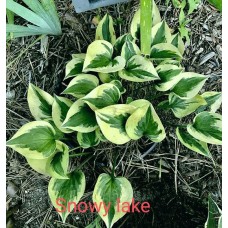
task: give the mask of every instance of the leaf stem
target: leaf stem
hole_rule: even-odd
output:
[[[151,42],[151,38],[152,20],[152,0],[140,0],[140,35],[141,47],[141,51],[143,55],[148,56],[150,55]]]

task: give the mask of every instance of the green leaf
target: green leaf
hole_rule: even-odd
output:
[[[52,116],[54,123],[59,130],[65,133],[70,133],[73,131],[61,127],[62,124],[66,117],[67,113],[68,112],[70,108],[73,103],[72,101],[66,98],[58,96],[56,96],[55,95],[54,100],[52,107]]]
[[[79,144],[82,148],[89,148],[95,146],[97,146],[100,142],[100,140],[97,135],[96,131],[92,131],[94,132],[84,133],[78,132],[77,135],[77,140]]]
[[[85,180],[85,176],[83,172],[75,170],[67,175],[69,179],[60,179],[52,178],[49,183],[48,188],[48,190],[49,196],[53,205],[61,216],[63,222],[65,223],[66,219],[69,214],[74,208],[74,204],[70,204],[69,209],[68,207],[68,202],[75,202],[77,205],[84,193],[85,189],[86,182]]]
[[[50,156],[55,152],[56,146],[55,135],[55,131],[53,127],[48,123],[44,121],[34,121],[29,123],[28,123],[21,127],[13,137],[8,141],[6,145],[21,154],[27,158],[38,159],[42,159],[46,158]]]
[[[185,45],[180,35],[178,33],[174,35],[173,34],[171,44],[178,48],[178,49],[182,56],[184,53],[185,49]]]
[[[18,15],[34,25],[29,25],[31,24],[26,25],[29,27],[13,25],[7,25],[7,32],[11,31],[12,32],[14,33],[14,37],[19,37],[31,35],[46,34],[57,35],[61,35],[61,27],[54,2],[53,0],[43,0],[41,3],[37,0],[30,1],[28,0],[23,0],[24,2],[30,9],[28,9],[25,7],[12,0],[7,0],[7,6],[6,4],[7,9]]]
[[[29,108],[31,113],[36,120],[52,119],[52,105],[54,101],[53,97],[51,95],[35,86],[31,83],[29,85],[27,97]]]
[[[140,39],[140,9],[138,9],[134,15],[134,16],[132,20],[130,29],[132,37],[136,39]],[[152,8],[153,6],[152,11],[152,17],[151,19],[153,24],[152,24],[153,26],[159,23],[160,21],[161,23],[161,18],[160,13],[157,6],[153,0]]]
[[[100,109],[107,106],[115,104],[119,101],[121,93],[120,92],[117,86],[112,83],[106,83],[97,87],[88,94],[83,98],[81,99],[84,101],[89,105],[92,110]]]
[[[131,140],[130,139],[126,132],[125,127],[126,122],[128,118],[133,112],[136,108],[134,106],[125,104],[119,104],[115,105],[112,105],[95,111],[98,124],[104,136],[111,142],[119,145],[127,142]]]
[[[65,76],[64,80],[68,79],[68,78],[77,76],[77,75],[82,73],[84,61],[85,59],[85,54],[81,54],[81,56],[74,56],[74,58],[72,60],[67,63],[65,72]]]
[[[102,219],[105,223],[107,228],[111,228],[113,225],[115,223],[127,213],[120,209],[118,212],[117,206],[118,198],[120,203],[120,208],[123,203],[124,203],[125,209],[127,204],[130,207],[132,201],[133,195],[133,190],[131,185],[129,181],[124,177],[112,177],[108,174],[103,173],[99,176],[93,192],[93,202],[98,204],[103,203],[108,207],[109,205],[108,215],[107,213],[104,208],[105,207],[101,207],[101,209],[98,213],[101,217]]]
[[[197,95],[205,83],[207,79],[207,77],[203,75],[191,72],[186,72],[182,73],[182,78],[175,86],[172,90],[175,94],[183,98],[191,98]]]
[[[207,143],[200,141],[196,139],[188,133],[185,129],[181,128],[177,128],[176,131],[176,133],[177,137],[182,144],[186,147],[191,150],[207,157],[211,158],[211,155],[209,150],[208,147]]]
[[[114,56],[122,55],[121,54],[122,48],[126,41],[133,41],[134,39],[131,34],[127,33],[123,35],[118,38],[115,43],[113,49],[114,47]]]
[[[110,73],[118,71],[124,68],[126,62],[124,58],[120,56],[113,58],[113,48],[112,44],[106,41],[102,40],[97,40],[93,42],[88,46],[88,47],[85,60],[83,67],[83,72],[93,71],[95,72]]]
[[[166,91],[170,89],[179,82],[182,78],[183,77],[182,74],[180,74],[183,70],[183,68],[175,65],[167,64],[160,64],[156,69],[157,72],[160,79],[160,81],[156,81],[156,89],[160,91]]]
[[[122,81],[116,80],[112,80],[110,83],[115,85],[119,90],[121,95],[125,93],[126,91],[126,90],[123,86],[121,82]]]
[[[164,21],[161,22],[152,27],[151,34],[152,45],[158,44],[161,43],[171,43],[171,37],[172,39],[171,31],[166,22]]]
[[[143,82],[155,80],[158,80],[159,78],[155,69],[151,61],[141,56],[137,55],[136,55],[129,59],[124,70],[119,71],[119,76],[124,79],[129,81],[138,82]]]
[[[195,138],[199,140],[210,144],[214,144],[221,145],[222,143],[222,116],[219,114],[208,112],[202,112],[195,116],[193,123],[188,125],[187,128],[188,132]]]
[[[188,14],[191,14],[196,8],[197,10],[198,3],[197,5],[197,0],[188,0],[189,7]]]
[[[107,14],[106,14],[99,23],[97,28],[96,31],[96,40],[104,40],[109,42],[113,44],[115,43],[116,39],[116,37],[113,25],[113,20],[111,16]]]
[[[69,162],[69,149],[67,145],[59,141],[57,144],[57,149],[56,154],[55,154],[47,167],[47,170],[51,177],[57,178],[60,179],[68,179],[67,174]]]
[[[181,60],[182,58],[182,56],[178,49],[174,45],[167,43],[158,43],[160,44],[153,45],[151,49],[150,58],[154,60],[158,60],[171,59]]]
[[[60,179],[69,179],[66,175],[68,167],[69,159],[69,152],[67,145],[59,141],[57,141],[57,145],[55,153],[49,157],[44,159],[37,159],[27,158],[27,161],[30,166],[36,171],[42,174]]]
[[[104,73],[100,72],[98,73],[99,79],[100,79],[102,83],[108,83],[112,81],[112,80],[116,80],[120,77],[118,77],[118,73],[117,72],[109,73]]]
[[[205,99],[201,96],[200,95],[196,95],[195,97],[188,99],[182,99],[178,96],[173,93],[170,93],[169,96],[169,106],[172,110],[174,114],[177,118],[182,118],[192,113],[196,110],[201,106],[205,105],[206,103]]]
[[[210,92],[206,92],[202,94],[202,97],[205,99],[207,103],[206,107],[209,107],[210,108],[210,112],[215,112],[220,108],[222,101],[222,93],[220,92],[208,91]]]
[[[164,139],[166,135],[165,130],[162,124],[151,103],[150,102],[146,100],[141,99],[132,102],[129,104],[137,108],[131,115],[127,120],[126,125],[126,131],[129,137],[134,140],[137,140],[143,136],[146,136],[151,140],[155,142],[159,142],[163,140]]]
[[[134,42],[127,39],[123,45],[121,53],[121,56],[127,61],[132,57],[135,55],[140,55],[141,53],[140,49],[139,48]]]
[[[69,94],[77,98],[81,98],[88,94],[89,93],[99,85],[99,81],[97,77],[93,75],[89,74],[78,74],[77,77],[73,78],[70,82],[66,89],[61,93],[64,94]]]
[[[211,4],[217,9],[221,12],[222,12],[222,0],[209,0],[207,1]]]
[[[71,106],[64,121],[62,125],[62,128],[70,129],[74,131],[78,131],[84,133],[92,132],[93,131],[98,127],[97,124],[95,114],[83,100],[79,99]]]
[[[208,217],[204,227],[207,228],[214,228],[218,227],[219,228],[220,223],[217,218],[221,215],[222,212],[221,211],[217,204],[212,198],[210,194],[209,193],[208,200]],[[219,219],[220,220],[221,216]]]

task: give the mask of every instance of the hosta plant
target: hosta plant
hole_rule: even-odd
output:
[[[65,79],[68,84],[61,95],[51,95],[32,84],[28,87],[28,104],[35,121],[25,124],[6,144],[25,157],[32,168],[41,173],[51,177],[48,189],[49,195],[54,207],[58,206],[56,199],[61,198],[66,199],[61,205],[66,207],[67,202],[73,201],[78,203],[83,195],[85,188],[85,176],[82,171],[83,165],[74,169],[69,169],[69,155],[72,145],[78,144],[82,148],[94,147],[105,141],[120,145],[132,141],[138,140],[143,137],[157,143],[163,141],[166,137],[167,127],[164,123],[167,115],[171,115],[176,122],[175,130],[177,139],[185,146],[191,150],[212,159],[208,144],[221,144],[221,115],[216,112],[221,104],[221,93],[212,91],[200,93],[208,77],[194,72],[186,72],[181,64],[184,52],[184,44],[178,34],[172,34],[170,29],[166,22],[162,21],[157,6],[149,0],[143,0],[141,10],[137,11],[132,21],[130,32],[117,38],[113,26],[113,18],[106,14],[97,27],[95,41],[88,46],[86,53],[72,54],[72,60],[67,63]],[[103,202],[107,204],[111,201],[111,207],[106,217],[101,210],[99,214],[109,228],[126,213],[117,211],[116,206],[117,198],[122,202],[131,202],[133,192],[130,182],[124,177],[115,177],[115,168],[113,164],[113,172],[100,175],[95,186],[93,194],[93,202]],[[143,97],[135,100],[126,96],[127,92],[124,84],[147,82],[155,92],[160,102],[152,98],[147,100]],[[62,212],[59,208],[58,212],[64,222],[70,212]],[[190,118],[183,118],[191,114]]]

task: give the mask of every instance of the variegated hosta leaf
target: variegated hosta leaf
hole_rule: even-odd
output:
[[[118,144],[123,144],[129,141],[130,141],[130,139],[126,132],[125,127],[126,122],[129,116],[133,113],[136,108],[134,106],[123,104],[116,104],[118,105],[114,105],[103,108],[95,111],[98,124],[103,134],[107,139],[113,143]]]
[[[152,45],[158,44],[161,43],[171,43],[172,35],[171,36],[171,31],[166,22],[164,21],[161,22],[152,27],[151,33]]]
[[[123,35],[118,38],[117,39],[115,43],[113,49],[114,47],[114,56],[118,56],[121,55],[122,48],[125,43],[128,39],[128,41],[133,41],[134,39],[131,34],[127,33]]]
[[[53,97],[51,95],[30,83],[29,85],[27,97],[29,108],[31,113],[36,120],[51,119],[52,117],[52,105],[54,101]]]
[[[113,25],[113,20],[111,16],[107,14],[106,14],[99,23],[96,30],[96,40],[105,40],[113,44],[115,43],[116,39],[116,37]]]
[[[70,129],[74,131],[78,131],[84,133],[92,132],[93,131],[98,127],[97,124],[95,114],[85,102],[80,99],[79,99],[71,106],[64,121],[62,125],[62,128]]]
[[[205,83],[207,79],[207,77],[203,75],[191,72],[186,72],[182,73],[182,78],[175,86],[172,90],[175,94],[183,98],[191,98],[197,95]]]
[[[101,128],[98,128],[94,131],[96,131],[96,134],[99,140],[103,142],[107,142],[108,141],[103,134],[100,129]]]
[[[160,79],[160,81],[157,81],[156,84],[156,89],[160,91],[166,91],[170,89],[180,81],[182,77],[182,74],[180,74],[183,70],[183,68],[178,66],[169,64],[164,64],[166,65],[161,65],[157,66],[156,70]]]
[[[150,58],[154,60],[158,60],[171,59],[179,60],[179,62],[182,58],[182,56],[178,49],[178,48],[173,45],[169,43],[158,43],[160,44],[153,45],[151,49]]]
[[[207,104],[206,107],[207,105],[210,109],[210,112],[215,112],[220,108],[222,101],[222,94],[223,93],[219,92],[209,91],[211,92],[206,92],[202,94],[202,97],[206,100]]]
[[[68,179],[67,173],[68,169],[69,161],[69,149],[67,145],[59,141],[57,143],[57,147],[56,152],[52,159],[47,167],[47,170],[50,176],[55,178],[62,179]]]
[[[139,39],[140,37],[140,10],[141,9],[137,10],[135,14],[131,23],[131,27],[130,28],[131,34],[134,38]],[[153,0],[152,19],[151,17],[153,25],[153,26],[160,22],[161,22],[161,18],[160,13],[157,6]]]
[[[152,105],[149,101],[141,99],[134,101],[129,104],[137,108],[131,115],[127,120],[126,125],[126,131],[129,137],[134,140],[137,140],[143,136],[146,136],[151,140],[155,142],[159,142],[163,140],[164,139],[166,135],[165,130],[161,122]]]
[[[87,148],[91,147],[96,146],[100,143],[100,139],[98,137],[96,133],[96,131],[92,131],[94,132],[84,133],[78,132],[77,135],[77,140],[79,144],[82,148]]]
[[[55,131],[54,129],[48,122],[44,121],[35,121],[28,123],[21,127],[13,137],[8,141],[6,145],[13,149],[27,158],[38,159],[43,159],[49,157],[55,152],[56,146],[55,135]]]
[[[49,196],[53,205],[54,206],[61,217],[63,222],[65,223],[65,221],[70,212],[74,209],[74,204],[71,204],[69,209],[67,203],[70,202],[75,202],[77,205],[84,193],[85,189],[86,182],[85,180],[85,176],[83,172],[75,170],[67,175],[69,179],[61,179],[51,178],[51,179],[48,186],[48,190]]]
[[[62,97],[58,96],[55,96],[52,108],[52,116],[54,123],[59,130],[65,133],[70,133],[73,131],[61,127],[62,124],[66,117],[67,113],[68,112],[70,108],[73,103],[72,101],[67,98]]]
[[[158,64],[161,65],[175,65],[179,67],[181,67],[181,65],[179,61],[177,60],[170,59],[166,59],[162,61]]]
[[[67,87],[62,93],[63,94],[69,94],[77,98],[81,98],[88,94],[90,92],[99,85],[99,81],[97,77],[93,75],[89,74],[79,74],[78,76],[72,79]]]
[[[151,61],[141,56],[137,55],[136,55],[129,59],[124,70],[119,71],[119,75],[120,77],[129,81],[138,82],[144,82],[148,81],[157,80],[159,79],[159,77]]]
[[[177,138],[179,139],[181,143],[189,149],[207,157],[211,158],[211,155],[209,150],[208,147],[207,143],[200,141],[195,138],[188,133],[187,130],[181,128],[177,128],[176,131]]]
[[[218,205],[217,204],[213,199],[211,196],[211,194],[209,194],[208,197],[208,215],[207,220],[204,226],[204,228],[222,228],[222,212]]]
[[[185,46],[183,41],[180,35],[178,33],[172,36],[172,38],[171,44],[172,44],[176,47],[177,47],[179,51],[181,54],[182,55],[183,55],[185,50]]]
[[[117,72],[109,73],[103,73],[99,72],[98,74],[99,78],[100,79],[102,83],[108,83],[112,81],[112,80],[116,80],[120,77],[118,77],[118,73]]]
[[[123,86],[121,82],[122,81],[116,80],[114,80],[109,83],[113,84],[119,89],[120,93],[120,94],[124,94],[126,91],[126,90]]]
[[[102,219],[105,223],[107,228],[111,228],[113,225],[115,223],[127,213],[122,210],[121,205],[130,207],[132,201],[133,195],[133,190],[130,182],[124,177],[112,177],[108,174],[103,173],[99,176],[93,192],[93,202],[97,204],[98,205],[102,203],[105,204],[106,208],[109,207],[108,214],[107,213],[107,208],[105,212],[104,206],[100,208],[102,209],[98,212]],[[120,210],[118,210],[117,205],[119,199]]]
[[[135,55],[140,55],[141,53],[140,49],[139,48],[134,42],[134,41],[129,40],[127,39],[123,45],[121,53],[121,56],[127,61],[132,57]]]
[[[77,75],[82,73],[83,67],[84,62],[85,58],[86,55],[84,54],[74,54],[72,55],[73,59],[67,63],[65,71],[65,76],[64,80],[68,79],[69,78],[77,76]]]
[[[75,58],[83,59],[84,61],[86,54],[84,53],[76,53],[78,54],[73,54],[71,55],[73,60]]]
[[[196,95],[195,97],[188,99],[183,99],[173,93],[170,93],[169,96],[169,106],[177,118],[182,118],[192,113],[198,108],[201,106],[205,105],[206,103],[205,99],[201,96],[200,95]]]
[[[187,128],[188,132],[195,138],[199,140],[210,144],[214,144],[221,145],[222,143],[222,117],[220,114],[209,112],[202,112],[195,116],[193,123],[188,125]]]
[[[85,60],[83,67],[83,72],[93,71],[96,72],[109,73],[118,71],[123,69],[126,63],[125,59],[123,57],[119,56],[118,56],[113,59],[113,48],[112,44],[106,41],[102,40],[97,40],[93,42],[88,46],[88,47]]]
[[[92,110],[100,109],[107,106],[115,104],[119,101],[121,93],[120,92],[117,86],[111,83],[105,83],[107,84],[103,84],[97,87],[93,90],[87,95],[83,98],[81,99],[84,101],[89,105]]]
[[[30,166],[36,171],[39,173],[49,176],[54,177],[60,179],[66,179],[68,178],[66,175],[68,167],[69,159],[69,153],[67,145],[66,145],[59,141],[57,141],[57,145],[56,152],[52,155],[50,157],[43,159],[37,159],[27,158],[27,161]]]

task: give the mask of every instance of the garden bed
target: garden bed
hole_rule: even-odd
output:
[[[150,202],[152,210],[147,214],[137,213],[125,215],[114,227],[156,227],[160,228],[183,227],[188,228],[203,227],[207,218],[208,208],[207,202],[209,192],[221,207],[221,146],[210,145],[210,150],[215,161],[216,166],[208,159],[183,147],[176,138],[175,131],[172,127],[172,117],[167,115],[166,119],[170,124],[168,137],[156,146],[153,151],[142,159],[141,154],[145,153],[153,144],[147,140],[142,139],[119,146],[109,143],[102,143],[96,148],[83,150],[95,154],[95,158],[87,162],[83,169],[86,176],[86,192],[83,197],[83,201],[91,201],[92,192],[99,174],[108,170],[113,153],[117,155],[120,162],[116,173],[127,177],[133,186],[135,200]],[[65,65],[71,58],[71,54],[78,53],[85,53],[88,45],[94,40],[95,32],[95,16],[99,15],[103,16],[108,12],[115,20],[115,26],[118,36],[126,33],[129,29],[130,22],[138,5],[138,1],[133,1],[83,13],[76,14],[72,5],[67,1],[57,0],[57,7],[62,26],[63,34],[58,37],[49,36],[47,40],[34,42],[37,37],[20,38],[7,42],[7,137],[9,138],[24,124],[32,120],[27,103],[26,94],[29,82],[33,83],[51,94],[60,94],[67,86],[62,82],[65,75]],[[48,196],[47,189],[49,178],[37,173],[31,169],[24,158],[9,148],[7,154],[7,204],[9,220],[18,228],[27,227],[35,228],[42,227],[86,227],[96,218],[95,214],[87,213],[83,214],[71,212],[64,225],[53,207]],[[191,30],[191,44],[187,47],[183,62],[186,70],[200,73],[210,76],[204,88],[206,90],[221,91],[221,70],[222,66],[221,47],[221,15],[205,2],[191,15],[192,20],[189,26]],[[143,97],[154,103],[160,102],[150,100],[153,92],[150,88],[150,83],[134,84],[129,82],[124,85],[132,93],[123,95],[138,99]],[[170,27],[177,32],[178,26],[178,10],[164,5],[163,1],[157,1],[162,17],[167,20]],[[87,157],[75,157],[71,166],[81,164]],[[34,45],[28,48],[33,41]]]

